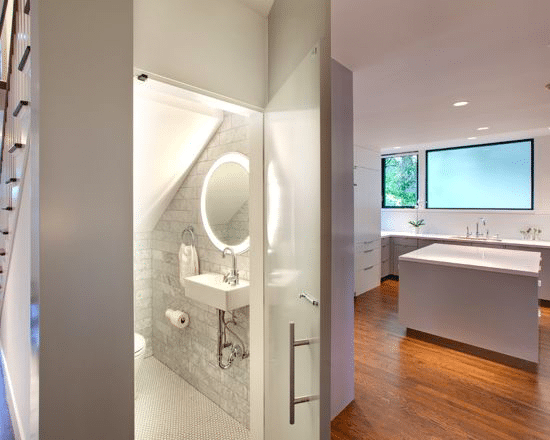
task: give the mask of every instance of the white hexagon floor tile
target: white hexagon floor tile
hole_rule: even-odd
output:
[[[249,430],[230,416],[219,407],[167,367],[152,356],[142,361],[137,377],[137,398],[135,402],[135,440],[249,440]]]

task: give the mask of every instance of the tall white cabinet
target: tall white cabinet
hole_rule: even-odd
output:
[[[381,161],[379,152],[356,146],[354,150],[354,231],[355,253],[355,292],[356,296],[376,287],[380,284],[381,272],[381,239],[380,234],[381,224]]]

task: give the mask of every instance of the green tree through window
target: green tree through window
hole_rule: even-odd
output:
[[[417,166],[418,158],[417,154],[388,157],[382,158],[383,178],[382,186],[383,190],[383,208],[397,207],[404,208],[412,208],[416,207],[418,199],[417,190],[418,185]]]

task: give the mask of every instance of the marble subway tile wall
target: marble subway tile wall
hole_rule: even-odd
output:
[[[152,352],[152,253],[151,244],[152,232],[141,232],[134,234],[134,331],[142,335],[146,341],[146,346],[145,357],[151,356]]]
[[[213,401],[238,421],[249,427],[249,359],[237,360],[228,370],[222,370],[217,364],[218,313],[216,309],[186,298],[179,279],[178,251],[182,241],[182,230],[191,224],[195,231],[201,273],[212,272],[223,273],[230,269],[231,257],[222,258],[222,253],[212,245],[201,222],[200,197],[204,177],[215,160],[227,152],[239,152],[249,156],[249,137],[248,118],[225,112],[222,124],[191,170],[152,233],[153,341],[153,355],[158,359]],[[244,341],[248,349],[249,343],[249,308],[245,307],[226,314],[226,320],[234,319],[235,323],[230,326]],[[185,310],[190,316],[189,326],[181,331],[168,323],[164,313],[168,308]],[[242,279],[249,279],[249,255],[246,251],[237,258],[239,272]],[[228,333],[229,341],[238,341]]]

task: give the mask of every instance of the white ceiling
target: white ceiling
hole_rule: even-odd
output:
[[[540,133],[550,128],[550,92],[543,87],[550,82],[550,0],[335,0],[332,4],[332,57],[354,71],[355,143],[364,147],[381,148],[446,142],[466,142],[467,137],[483,135],[485,139],[511,132]],[[451,103],[460,100],[470,101],[469,106],[454,108]],[[489,130],[482,132],[475,130],[482,126],[490,126]]]

